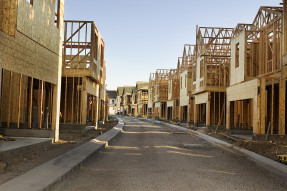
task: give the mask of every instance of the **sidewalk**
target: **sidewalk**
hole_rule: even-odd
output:
[[[103,148],[114,138],[121,133],[124,123],[120,118],[117,126],[100,136],[59,156],[31,170],[26,173],[11,180],[1,185],[0,186],[0,190],[11,191],[21,190],[22,191],[30,191],[51,190],[52,186],[58,182],[62,180],[70,173],[81,167],[81,164],[91,157]]]

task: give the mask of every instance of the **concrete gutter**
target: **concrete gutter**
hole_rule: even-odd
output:
[[[11,191],[21,190],[22,191],[44,191],[51,190],[53,186],[58,182],[62,181],[66,177],[72,172],[80,168],[84,162],[106,146],[111,140],[121,133],[124,123],[122,119],[118,119],[119,121],[116,127],[101,135],[96,138],[73,149],[45,163],[1,185],[0,186],[0,190]]]
[[[203,133],[199,132],[179,126],[171,124],[161,121],[154,120],[154,121],[150,119],[138,118],[141,120],[153,123],[166,125],[166,126],[187,132],[187,133],[191,133],[209,142],[227,150],[232,152],[234,151],[245,156],[260,166],[273,173],[281,176],[287,178],[287,166],[278,162],[256,153],[233,145],[224,141],[218,139],[210,136]]]

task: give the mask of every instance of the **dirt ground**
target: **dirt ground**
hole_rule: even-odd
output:
[[[277,155],[286,154],[287,154],[287,144],[281,143],[283,144],[279,144],[271,141],[262,141],[246,140],[235,137],[232,137],[227,135],[223,133],[218,133],[213,132],[209,133],[205,133],[211,136],[227,142],[239,147],[249,150],[269,158],[274,160],[278,161],[278,159]]]
[[[24,157],[14,164],[8,164],[5,174],[0,172],[0,185],[30,170],[35,167],[40,165],[66,152],[102,134],[117,125],[118,121],[116,118],[110,118],[109,121],[104,124],[99,124],[98,130],[93,130],[86,134],[64,133],[60,133],[60,138],[59,142],[53,144],[49,147],[44,148]]]

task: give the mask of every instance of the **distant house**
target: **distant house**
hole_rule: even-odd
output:
[[[109,105],[108,103],[109,110],[109,114],[111,115],[115,115],[117,112],[116,106],[117,102],[116,101],[117,95],[117,91],[113,90],[107,90],[107,94],[109,98]]]

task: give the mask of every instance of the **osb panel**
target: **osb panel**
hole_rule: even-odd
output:
[[[171,100],[166,102],[167,103],[167,107],[174,107],[174,100]]]
[[[180,97],[180,106],[187,106],[189,103],[189,96],[185,95],[181,96]]]
[[[98,97],[98,88],[99,90],[98,86],[99,87],[96,83],[91,81],[88,79],[86,81],[86,87],[87,93]]]
[[[187,91],[187,87],[185,87],[185,82],[186,84],[188,83],[184,81],[187,80],[187,70],[185,71],[181,73],[180,72],[179,84],[180,82],[179,86],[180,92],[180,97],[185,96],[188,94]],[[182,79],[182,83],[181,81]]]
[[[249,99],[253,98],[257,96],[258,86],[258,80],[256,79],[249,81],[232,86],[227,88],[227,101],[233,101],[238,100]]]
[[[27,37],[20,33],[16,31],[15,39],[1,32],[0,33],[0,51],[3,51],[3,68],[8,70],[38,79],[55,84],[57,83],[58,71],[58,55],[50,51]]]
[[[17,6],[17,0],[0,0],[0,30],[1,30],[5,33],[11,36],[14,36],[15,34],[16,28],[16,24]]]
[[[206,93],[202,93],[194,96],[195,98],[195,104],[202,104],[207,103],[209,94],[208,92],[204,92]]]
[[[243,31],[240,35],[234,38],[231,42],[231,55],[230,74],[230,85],[233,85],[241,82],[244,81],[244,76],[245,58],[245,48],[246,44],[245,35],[245,31]],[[235,68],[235,62],[236,44],[238,44],[239,42],[239,67]]]
[[[205,77],[200,78],[200,66],[201,62],[204,58],[205,57],[201,57],[197,59],[196,70],[196,88],[195,92],[199,92],[201,91],[200,88],[200,82],[205,79],[203,78]],[[205,63],[205,62],[206,61],[202,62]]]
[[[55,4],[56,0],[34,0],[33,6],[25,0],[18,0],[18,7],[17,26],[17,30],[24,34],[35,41],[46,47],[55,53],[59,53],[60,30],[54,25],[55,17]]]

